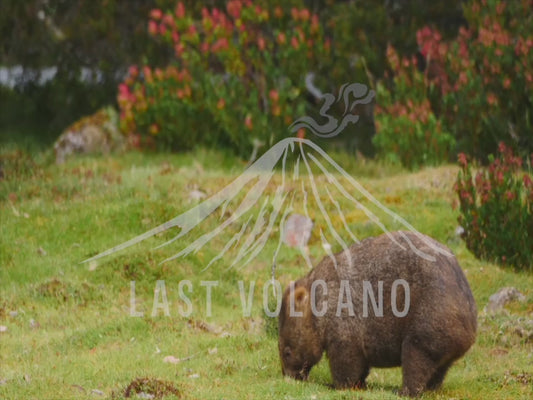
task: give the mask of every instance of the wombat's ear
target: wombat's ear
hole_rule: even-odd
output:
[[[309,293],[305,286],[301,286],[296,288],[294,294],[295,306],[296,310],[300,311],[306,309],[309,302]]]

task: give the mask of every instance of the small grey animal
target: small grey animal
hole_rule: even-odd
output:
[[[305,277],[291,284],[284,293],[279,318],[279,350],[283,374],[306,381],[312,368],[326,351],[335,387],[340,388],[363,388],[371,367],[402,367],[403,379],[402,395],[416,396],[425,391],[439,388],[450,366],[467,352],[475,341],[477,325],[477,307],[467,280],[456,259],[448,248],[429,237],[418,233],[398,231],[365,240],[351,246],[348,251],[335,254],[334,259],[326,257]]]

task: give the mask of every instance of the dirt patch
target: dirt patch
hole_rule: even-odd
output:
[[[145,377],[143,378],[135,378],[125,389],[113,394],[112,399],[123,398],[140,398],[161,399],[167,396],[174,396],[181,397],[181,394],[177,387],[170,382],[164,381],[158,379]]]
[[[35,287],[34,294],[39,297],[57,301],[59,304],[72,302],[78,305],[84,306],[92,299],[94,299],[97,294],[95,288],[85,282],[77,284],[67,283],[63,282],[57,278],[53,278]]]
[[[65,302],[68,298],[68,290],[67,286],[57,279],[55,278],[51,280],[42,284],[37,287],[37,293],[41,296],[48,298],[54,298]]]

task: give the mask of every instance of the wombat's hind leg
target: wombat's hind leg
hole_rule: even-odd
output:
[[[439,371],[435,362],[420,346],[416,341],[405,340],[402,346],[402,363],[403,387],[399,394],[406,396],[417,396],[427,389],[428,384],[433,377],[439,378]],[[442,373],[442,379],[446,372],[447,368]]]
[[[436,371],[428,382],[427,387],[428,390],[435,390],[439,389],[450,366],[451,366],[452,362],[450,362],[438,367]]]

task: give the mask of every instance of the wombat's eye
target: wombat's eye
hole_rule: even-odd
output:
[[[289,347],[285,347],[284,351],[283,352],[283,357],[286,358],[287,358],[291,357],[292,353],[291,349]]]

